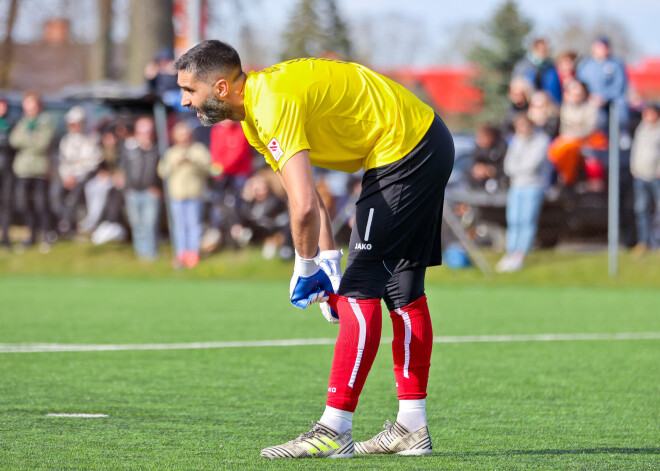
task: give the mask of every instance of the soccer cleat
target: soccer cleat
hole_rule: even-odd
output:
[[[354,455],[354,443],[352,437],[351,430],[339,434],[334,430],[320,423],[316,423],[310,432],[303,433],[298,438],[280,445],[269,447],[262,450],[260,456],[271,459],[282,458],[352,458]]]
[[[373,438],[367,441],[355,443],[355,454],[394,454],[414,456],[424,455],[432,453],[432,446],[427,426],[422,427],[415,431],[411,432],[405,427],[398,422],[392,424],[388,419],[384,426],[385,429]]]

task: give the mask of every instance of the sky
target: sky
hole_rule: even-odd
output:
[[[341,11],[352,28],[353,41],[357,50],[363,54],[371,53],[372,65],[386,66],[419,65],[460,62],[461,56],[456,47],[456,32],[462,25],[483,23],[504,0],[337,0]],[[635,46],[634,62],[645,56],[660,57],[660,0],[518,0],[519,9],[536,25],[532,35],[542,35],[559,28],[568,14],[579,15],[587,25],[602,17],[614,18],[621,22]],[[233,6],[238,3],[251,24],[258,53],[254,60],[263,64],[278,61],[281,48],[281,36],[286,27],[289,16],[299,0],[207,0],[214,5],[218,5],[221,21],[210,28],[210,35],[234,44],[240,53],[243,39]],[[58,12],[72,11],[72,31],[80,40],[91,41],[97,32],[94,21],[96,0],[22,0],[29,7],[19,12],[16,35],[20,42],[33,40],[40,34],[37,25]],[[118,19],[115,34],[117,41],[125,39],[128,29],[128,6],[131,0],[115,0],[115,9]],[[0,17],[4,17],[8,6],[8,0],[0,0]],[[373,30],[365,31],[364,26],[369,19]],[[0,37],[4,36],[4,21],[0,21]]]
[[[398,19],[405,24],[417,24],[416,41],[411,41],[406,58],[395,57],[391,59],[397,62],[408,60],[417,65],[429,65],[439,61],[456,60],[446,50],[452,46],[448,38],[461,25],[467,23],[481,23],[491,16],[503,0],[338,0],[341,11],[352,26],[358,25],[366,18],[383,18],[389,29],[382,33],[386,42],[390,34],[396,33]],[[535,26],[533,34],[543,34],[560,27],[567,15],[580,15],[588,25],[603,17],[615,18],[623,24],[638,51],[635,60],[645,56],[660,56],[660,0],[518,0],[519,7],[523,14],[532,20]],[[258,27],[261,35],[270,39],[264,42],[266,49],[276,49],[279,45],[279,35],[286,25],[288,16],[299,0],[245,0],[251,3],[258,2],[260,7],[253,12],[252,20]]]

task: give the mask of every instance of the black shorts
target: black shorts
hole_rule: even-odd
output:
[[[432,266],[441,264],[442,256],[440,241],[440,228],[445,188],[453,167],[454,147],[450,132],[440,118],[436,116],[428,131],[414,149],[402,159],[389,165],[368,170],[363,177],[361,194],[356,204],[356,216],[350,240],[347,265],[362,261],[381,261],[396,264],[401,260],[411,261],[420,266]]]

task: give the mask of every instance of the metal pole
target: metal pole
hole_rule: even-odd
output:
[[[619,129],[619,124],[618,107],[616,102],[612,102],[609,107],[609,166],[608,189],[608,254],[609,276],[613,278],[617,276],[618,272],[619,228],[619,220],[620,168]]]
[[[490,265],[477,246],[470,240],[457,217],[452,211],[450,206],[445,201],[443,208],[443,220],[447,223],[449,227],[459,240],[461,244],[465,249],[470,259],[474,262],[484,275],[490,277],[493,272]]]

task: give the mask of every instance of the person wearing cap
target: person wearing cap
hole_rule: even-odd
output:
[[[608,132],[609,105],[615,102],[618,106],[620,126],[626,126],[628,118],[626,99],[627,87],[627,79],[623,62],[612,55],[609,39],[601,36],[592,43],[591,50],[591,56],[583,60],[579,65],[577,71],[577,78],[587,86],[590,94],[589,100],[599,107],[598,127],[602,130]]]
[[[9,143],[17,151],[12,166],[13,173],[16,177],[16,211],[22,214],[30,232],[28,238],[23,241],[23,247],[33,246],[37,241],[39,233],[44,236],[41,248],[45,253],[55,238],[51,230],[51,222],[50,209],[48,205],[50,161],[49,150],[55,134],[55,126],[51,117],[46,113],[42,112],[42,107],[39,95],[33,92],[27,92],[24,96],[22,102],[23,116],[10,133]]]
[[[68,236],[74,231],[75,227],[77,209],[83,200],[85,184],[93,177],[102,159],[98,136],[84,133],[85,115],[84,109],[79,106],[73,106],[65,116],[67,127],[67,132],[60,141],[59,145],[58,186],[56,190],[59,221],[58,228],[60,235]]]
[[[180,92],[177,82],[177,74],[174,68],[174,54],[171,48],[165,46],[158,49],[153,61],[147,64],[144,71],[144,76],[146,80],[149,92],[159,96],[166,105],[179,108]]]

